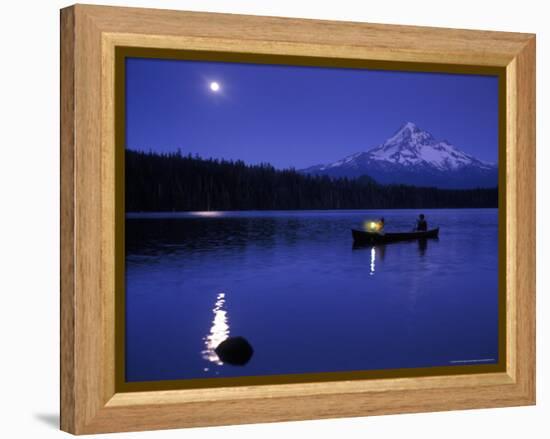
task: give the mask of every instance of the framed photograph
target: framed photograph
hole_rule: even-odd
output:
[[[521,405],[535,403],[535,36],[524,34],[78,5],[61,10],[61,429],[76,434]]]

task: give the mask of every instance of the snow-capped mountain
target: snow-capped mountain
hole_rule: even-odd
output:
[[[482,161],[460,150],[445,140],[440,141],[435,139],[430,133],[419,128],[413,122],[407,122],[391,137],[382,144],[367,151],[354,154],[330,164],[312,166],[300,172],[312,174],[352,178],[367,175],[384,184],[390,183],[407,184],[419,186],[434,186],[446,188],[496,187],[498,182],[498,169],[497,165]]]

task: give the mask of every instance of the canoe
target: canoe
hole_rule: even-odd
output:
[[[355,244],[379,244],[422,239],[429,239],[438,238],[439,228],[437,228],[426,231],[396,232],[379,233],[375,232],[369,232],[353,229],[352,232],[353,239]]]

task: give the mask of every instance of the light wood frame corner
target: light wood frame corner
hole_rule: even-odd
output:
[[[535,404],[535,35],[525,34],[310,20],[80,5],[61,10],[61,429],[76,434],[323,418]],[[114,63],[116,46],[177,49],[354,59],[411,63],[437,63],[505,68],[506,82],[506,371],[498,373],[249,386],[139,392],[116,392],[114,371],[115,335],[114,315],[115,259]]]

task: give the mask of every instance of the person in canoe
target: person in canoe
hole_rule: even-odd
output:
[[[424,214],[420,214],[417,220],[416,229],[416,231],[427,231],[428,229],[428,225]]]

